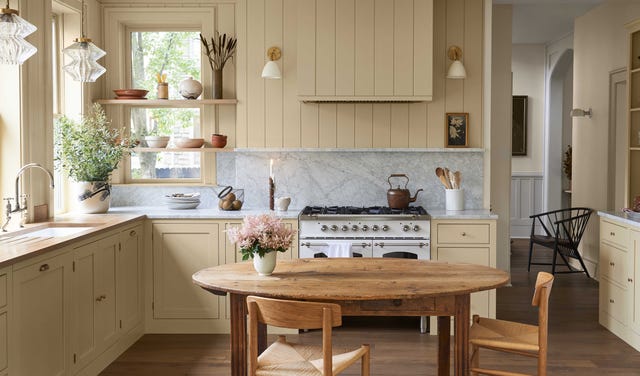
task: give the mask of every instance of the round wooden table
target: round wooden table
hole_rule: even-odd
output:
[[[216,295],[230,294],[231,310],[231,375],[236,376],[245,376],[247,372],[246,355],[246,296],[253,295],[283,299],[333,302],[341,305],[343,316],[438,316],[439,349],[438,353],[438,375],[449,375],[449,351],[450,315],[455,318],[454,352],[455,375],[469,375],[469,352],[468,339],[470,319],[470,293],[497,288],[508,283],[509,275],[502,270],[478,265],[436,262],[423,260],[379,258],[324,258],[315,259],[279,260],[272,276],[260,277],[255,271],[251,262],[222,265],[202,270],[193,275],[193,282]],[[266,348],[266,326],[260,329],[260,348]]]

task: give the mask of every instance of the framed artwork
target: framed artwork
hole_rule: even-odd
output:
[[[527,156],[527,122],[528,96],[523,96],[519,95],[517,96],[513,96],[512,103],[512,156]]]
[[[469,113],[446,113],[445,146],[448,147],[468,147],[468,134],[469,132],[468,123]]]

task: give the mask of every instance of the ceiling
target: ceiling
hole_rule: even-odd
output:
[[[567,34],[573,31],[573,20],[603,2],[605,0],[494,0],[493,4],[513,4],[513,25],[512,42],[515,44],[543,44],[554,41]]]

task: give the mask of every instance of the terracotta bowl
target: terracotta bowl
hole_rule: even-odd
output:
[[[165,148],[167,145],[170,139],[170,137],[166,136],[144,136],[144,140],[148,147],[153,148]]]
[[[126,98],[130,99],[137,98],[145,98],[148,92],[148,90],[138,89],[115,89],[114,92],[118,97],[119,98]]]
[[[202,147],[204,143],[204,139],[202,138],[175,138],[174,141],[175,146],[179,148],[198,148]]]
[[[212,134],[211,137],[211,143],[213,148],[223,148],[226,146],[227,142],[227,137],[226,135],[216,134]]]

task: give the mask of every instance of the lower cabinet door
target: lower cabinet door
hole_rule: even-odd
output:
[[[14,271],[13,278],[12,330],[11,367],[12,374],[36,376],[40,375],[53,376],[69,374],[67,367],[68,341],[67,332],[71,291],[71,281],[72,253],[67,253]]]
[[[120,246],[118,252],[116,269],[117,271],[116,290],[119,324],[121,331],[126,332],[140,323],[143,315],[143,305],[142,277],[143,269],[142,265],[143,261],[143,230],[142,225],[124,230],[120,234]]]

